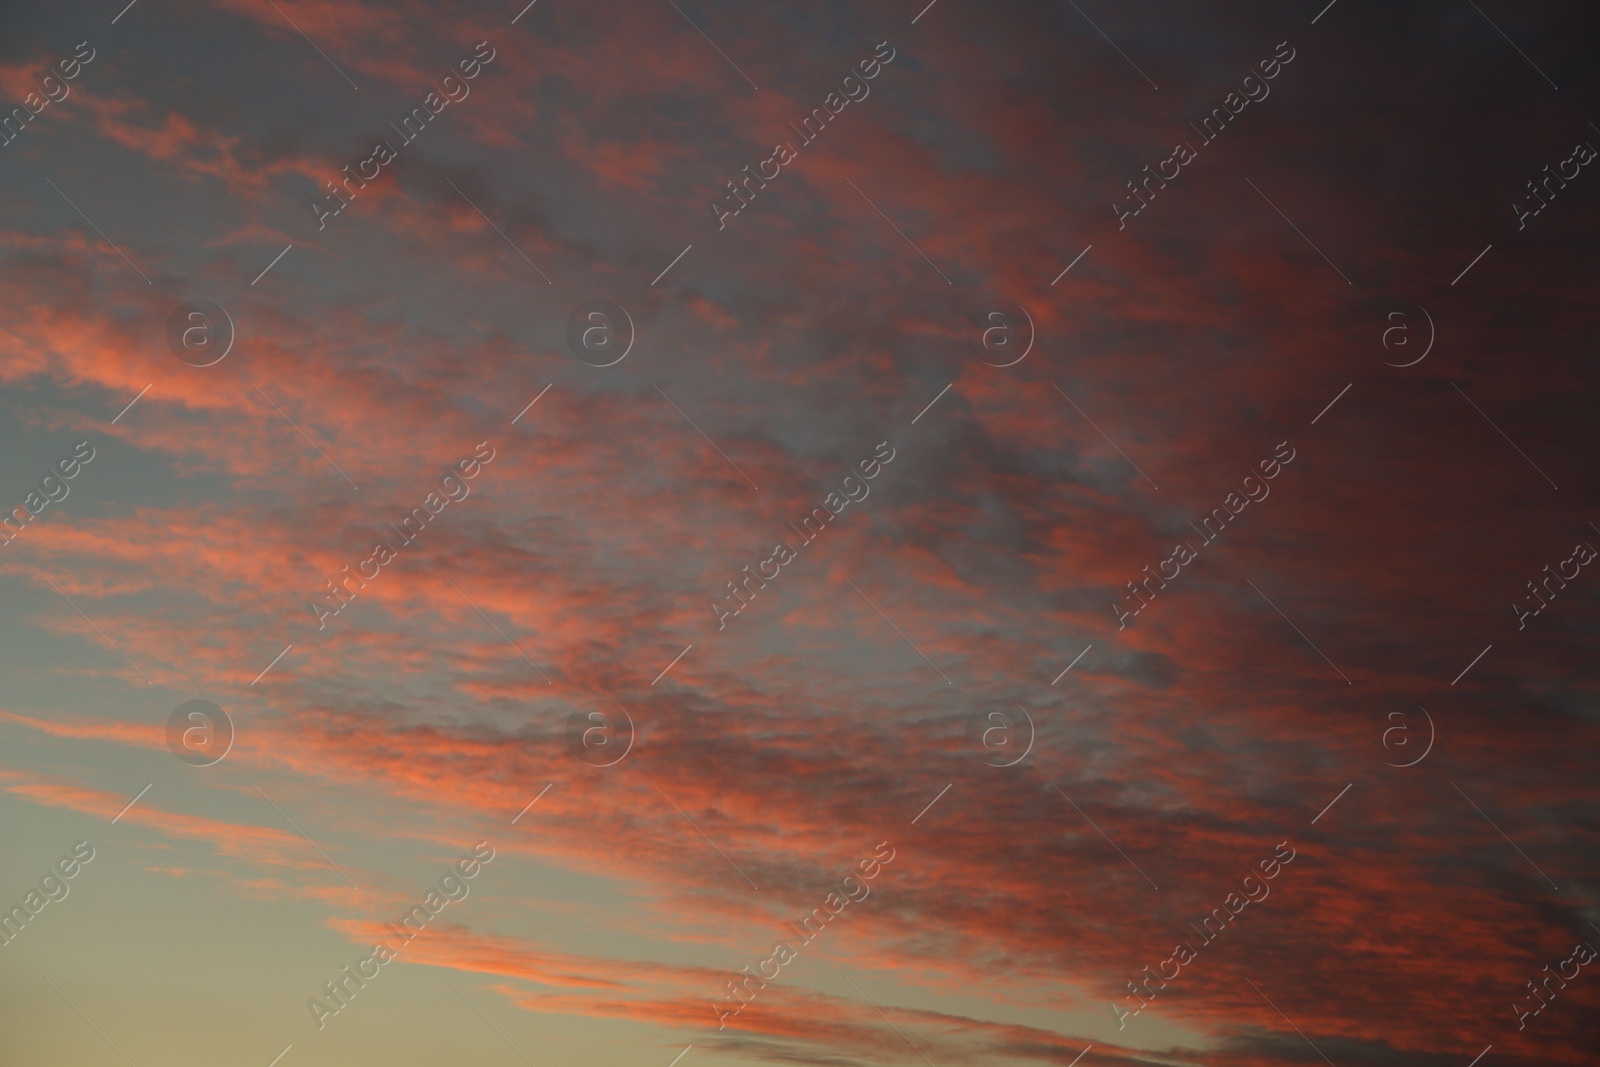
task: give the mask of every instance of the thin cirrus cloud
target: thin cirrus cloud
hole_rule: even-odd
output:
[[[1569,136],[1558,119],[1481,97],[1475,78],[1529,76],[1487,26],[1411,12],[1371,51],[1344,37],[1364,16],[1337,6],[1313,28],[1267,5],[1197,19],[1088,11],[1163,87],[1151,91],[1079,13],[1037,4],[1004,16],[961,8],[757,13],[711,3],[642,10],[454,6],[228,2],[195,18],[218,55],[152,78],[174,44],[110,35],[70,97],[17,142],[0,224],[3,380],[20,433],[92,439],[107,454],[0,557],[0,571],[47,650],[6,697],[4,793],[23,810],[107,820],[128,798],[103,787],[106,761],[165,760],[164,713],[195,694],[223,702],[241,728],[230,762],[288,785],[320,837],[362,843],[356,894],[294,833],[142,800],[117,829],[187,851],[158,877],[240,899],[357,948],[383,935],[373,916],[412,897],[399,868],[487,834],[516,869],[591,891],[528,909],[568,923],[549,930],[518,914],[519,879],[477,885],[475,911],[408,946],[403,966],[475,977],[489,1015],[576,1028],[621,1021],[736,1062],[911,1062],[1034,1061],[1229,1063],[1339,1062],[1468,1061],[1487,1044],[1534,1062],[1582,1064],[1594,995],[1575,981],[1529,1037],[1515,1030],[1507,999],[1581,933],[1594,839],[1582,754],[1593,747],[1592,596],[1575,589],[1521,635],[1503,602],[1584,534],[1577,498],[1594,451],[1571,430],[1593,401],[1582,282],[1498,263],[1580,263],[1572,246],[1504,246],[1498,204],[1527,177],[1500,159]],[[721,1034],[710,1004],[863,850],[885,839],[901,854],[866,900]],[[1301,52],[1271,94],[1121,232],[1109,207],[1267,43],[1288,36]],[[1120,1032],[1108,1007],[1280,840],[1300,851],[1273,890]],[[888,39],[899,55],[725,232],[708,205],[873,44]],[[307,204],[482,39],[496,61],[322,231]],[[311,605],[481,440],[497,454],[455,502],[321,630]],[[710,606],[883,440],[898,458],[724,630]],[[1282,440],[1298,458],[1123,630],[1113,606]],[[204,371],[173,361],[159,329],[180,299],[209,294],[234,314],[240,343],[229,359]],[[639,347],[604,376],[566,352],[566,316],[596,295],[628,306]],[[1426,131],[1464,128],[1406,78],[1448,87],[1476,108],[1458,180],[1371,116],[1388,107]],[[603,770],[572,758],[566,716],[600,698],[627,706],[639,732],[628,759]],[[991,297],[1025,301],[1039,334],[1029,360],[1002,372],[978,360],[972,314]],[[993,700],[1026,706],[1039,732],[1027,762],[990,768],[971,750],[969,718]],[[1435,360],[1390,375],[1378,339],[1399,292],[1449,325]],[[1385,767],[1384,730],[1421,705],[1440,725],[1434,756],[1407,773]],[[1492,236],[1493,303],[1447,283]],[[149,286],[35,174],[50,174],[155,282]],[[1542,61],[1567,53],[1533,15],[1503,27]],[[232,55],[241,62],[209,95],[183,91]],[[123,701],[142,681],[103,638],[156,681],[154,704]],[[121,20],[145,36],[163,15],[137,6]],[[294,1009],[314,985],[295,970],[282,1000]],[[1555,495],[1499,432],[1563,486]]]

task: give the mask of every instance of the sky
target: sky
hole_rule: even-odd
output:
[[[393,1065],[1224,1067],[1582,1066],[1600,1049],[1600,696],[1594,240],[1600,220],[1597,12],[1558,2],[1056,3],[409,0],[30,0],[0,5],[0,475],[0,1009],[0,1065]]]

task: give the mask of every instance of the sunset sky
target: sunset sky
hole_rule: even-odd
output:
[[[1595,234],[1600,230],[1600,11],[1556,2],[1035,3],[478,0],[27,0],[0,10],[0,507],[0,883],[0,1067],[515,1066],[1582,1067],[1600,1052],[1600,912],[1600,526]],[[190,700],[220,706],[214,761],[184,734]]]

